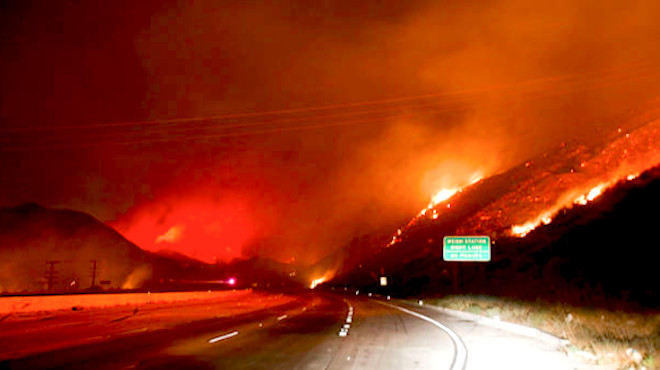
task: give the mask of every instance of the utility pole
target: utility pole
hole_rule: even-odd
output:
[[[92,277],[91,286],[92,288],[95,287],[96,274],[97,270],[97,259],[96,261],[95,259],[90,261],[91,279]]]
[[[60,261],[54,260],[47,260],[46,263],[49,267],[45,272],[45,277],[47,281],[47,290],[50,291],[52,290],[56,277],[58,273],[55,269],[55,264],[60,263]]]

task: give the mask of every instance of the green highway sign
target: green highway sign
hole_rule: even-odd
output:
[[[482,262],[487,262],[491,260],[490,237],[488,236],[445,236],[443,240],[443,257],[444,261]]]

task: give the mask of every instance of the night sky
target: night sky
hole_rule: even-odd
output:
[[[660,94],[659,2],[655,1],[503,1],[446,2],[442,1],[160,1],[24,1],[0,3],[0,207],[29,202],[84,211],[114,227],[145,250],[171,249],[208,261],[258,255],[288,261],[312,262],[360,235],[381,230],[389,232],[416,213],[439,189],[464,185],[477,178],[503,171],[535,154],[569,140],[587,140],[616,127],[622,117]]]

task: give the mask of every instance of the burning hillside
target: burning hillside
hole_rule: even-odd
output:
[[[660,119],[648,119],[646,123],[627,129],[619,128],[614,132],[606,133],[599,138],[590,138],[583,143],[563,143],[553,151],[544,153],[507,172],[484,179],[475,177],[469,186],[440,190],[431,203],[406,225],[398,230],[391,240],[389,246],[399,243],[415,230],[440,225],[455,224],[455,227],[442,227],[445,231],[461,235],[490,235],[494,237],[517,236],[523,237],[540,224],[549,224],[560,210],[586,204],[599,196],[607,189],[620,181],[631,181],[644,171],[660,163]]]
[[[450,235],[460,228],[460,221],[444,216],[448,223],[422,226],[420,221],[405,233],[401,241],[373,255],[354,268],[343,271],[329,284],[348,285],[397,296],[461,294],[475,293],[529,300],[540,300],[582,305],[586,304],[619,309],[657,309],[659,303],[657,291],[657,261],[660,257],[658,249],[654,247],[657,219],[649,210],[660,208],[660,165],[638,174],[634,179],[623,179],[601,193],[585,204],[562,209],[551,222],[532,230],[523,237],[512,235],[504,229],[502,235],[493,239],[491,261],[487,263],[445,262],[442,256],[442,235]],[[379,287],[378,276],[388,276],[388,287]]]
[[[541,154],[505,172],[481,179],[474,178],[473,183],[444,190],[425,208],[392,236],[355,265],[340,264],[338,276],[329,284],[347,284],[377,289],[379,276],[388,276],[387,294],[437,294],[441,292],[471,292],[518,296],[527,299],[558,299],[562,301],[601,303],[607,300],[657,305],[655,282],[657,251],[646,247],[652,239],[657,218],[648,215],[648,210],[659,207],[657,192],[660,181],[660,116],[658,111],[648,111],[643,115],[622,121],[620,129],[598,133],[582,142],[564,143],[552,150]],[[489,235],[493,241],[490,263],[455,263],[443,261],[441,240],[448,235]],[[650,258],[639,258],[639,251]]]

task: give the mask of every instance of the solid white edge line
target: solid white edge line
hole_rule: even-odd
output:
[[[208,340],[209,343],[213,343],[226,339],[230,338],[239,334],[238,331],[235,331],[224,335],[213,338]]]
[[[426,321],[436,326],[448,334],[454,345],[454,358],[450,367],[451,370],[461,370],[465,369],[467,362],[467,347],[461,338],[451,329],[435,320],[414,311],[395,305],[383,302],[377,301],[377,303],[397,309],[410,315]]]

